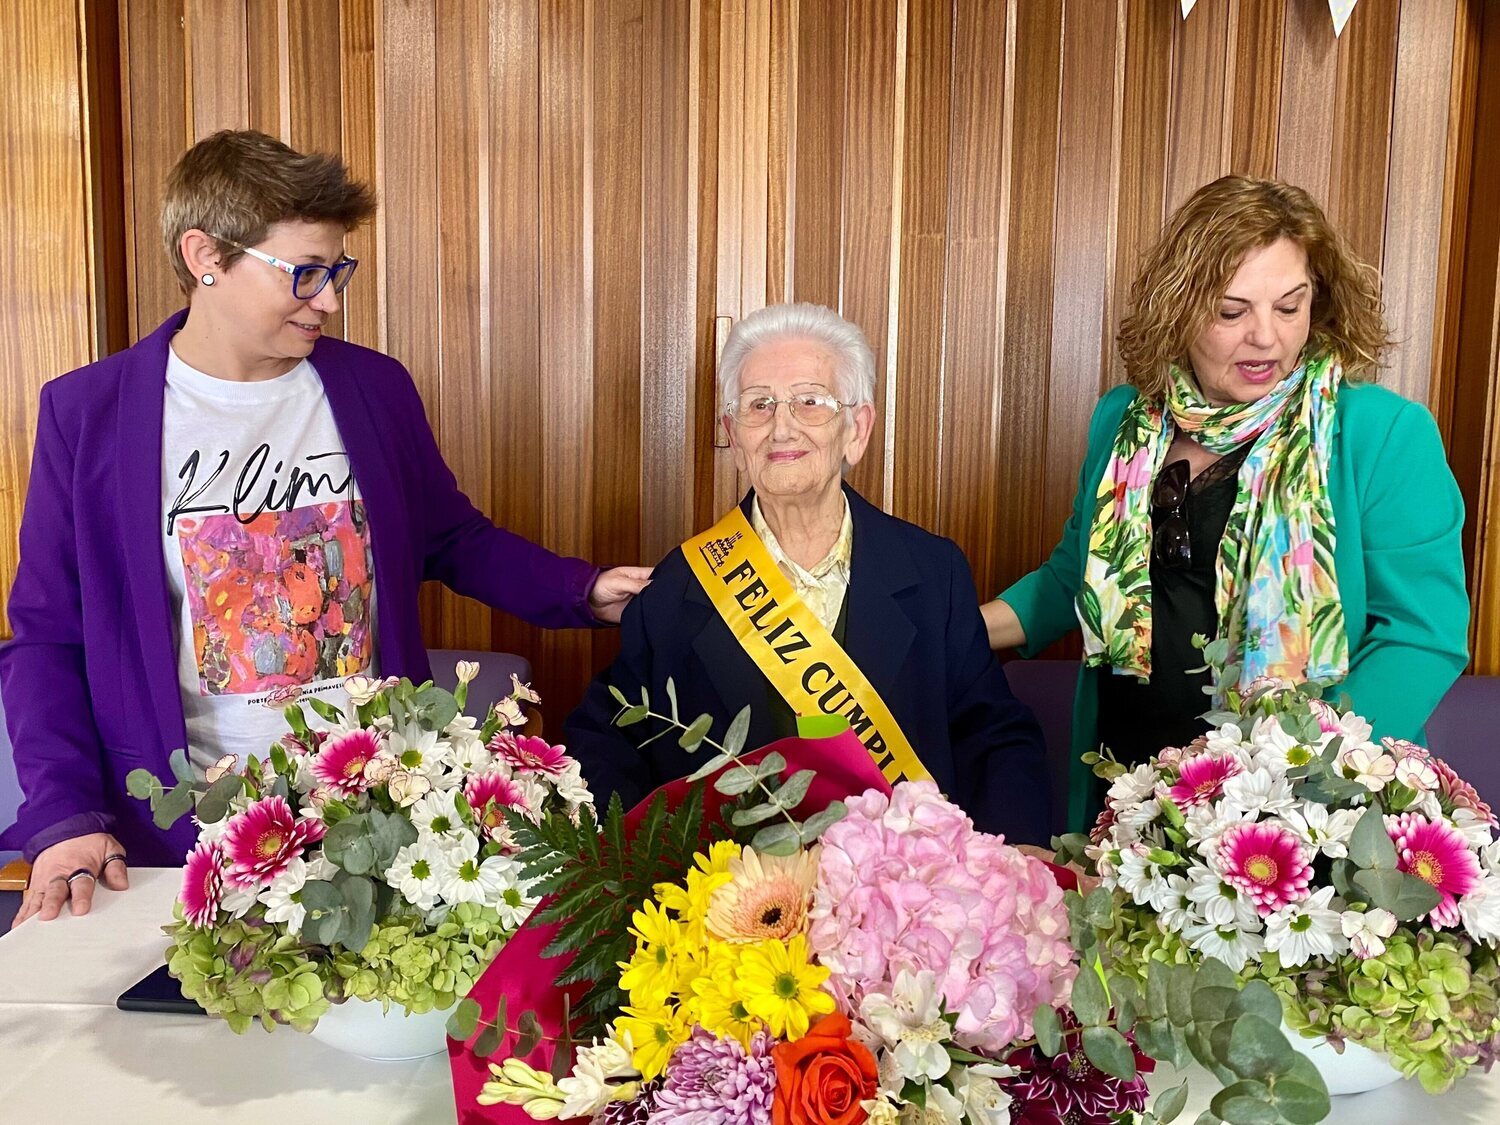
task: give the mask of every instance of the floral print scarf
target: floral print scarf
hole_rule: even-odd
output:
[[[1205,401],[1192,378],[1174,366],[1166,404],[1138,397],[1125,412],[1095,497],[1083,583],[1075,603],[1085,643],[1085,663],[1148,679],[1151,673],[1152,607],[1150,573],[1152,534],[1150,498],[1153,483],[1179,426],[1211,452],[1224,454],[1251,440],[1255,441],[1238,474],[1237,496],[1218,552],[1216,601],[1222,636],[1228,638],[1242,686],[1262,675],[1296,680],[1344,678],[1348,668],[1348,641],[1334,566],[1335,524],[1328,488],[1328,470],[1341,367],[1326,354],[1305,362],[1267,395],[1253,403],[1214,407]]]

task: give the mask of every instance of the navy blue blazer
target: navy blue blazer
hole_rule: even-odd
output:
[[[880,511],[845,485],[854,526],[844,648],[883,698],[940,789],[964,808],[982,831],[1004,833],[1012,843],[1047,843],[1049,795],[1042,734],[1029,709],[1011,694],[1003,670],[988,647],[976,590],[965,558],[954,543]],[[611,721],[621,708],[608,691],[612,684],[633,700],[647,686],[654,705],[665,705],[665,682],[671,677],[683,716],[711,713],[718,737],[744,705],[754,708],[747,746],[755,748],[779,737],[766,704],[769,683],[718,616],[678,547],[657,566],[650,584],[623,613],[620,655],[594,681],[565,725],[565,744],[576,757],[601,809],[612,793],[618,792],[627,809],[662,783],[690,773],[704,757],[685,754],[670,735],[641,746],[660,727],[653,721],[619,729]],[[751,495],[740,505],[749,517]]]

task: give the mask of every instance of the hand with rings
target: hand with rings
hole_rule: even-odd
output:
[[[87,914],[91,906],[96,888],[100,884],[112,890],[126,890],[129,884],[126,855],[119,841],[108,833],[93,833],[63,841],[39,853],[33,865],[29,885],[21,908],[16,917],[17,925],[36,914],[44,921],[55,919],[68,902],[74,915]]]

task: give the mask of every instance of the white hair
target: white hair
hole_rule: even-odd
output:
[[[723,407],[739,393],[739,377],[751,353],[757,348],[770,343],[791,340],[809,341],[826,349],[834,361],[840,399],[852,406],[873,403],[875,380],[874,358],[861,330],[829,308],[806,302],[766,306],[734,324],[718,364],[718,402]]]

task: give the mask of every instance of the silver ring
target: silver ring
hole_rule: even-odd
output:
[[[94,872],[86,868],[78,868],[65,878],[70,887],[74,880],[81,877],[88,877],[97,882],[97,877]]]
[[[117,862],[126,862],[126,858],[125,854],[116,852],[106,856],[101,867],[101,873],[110,863]]]

